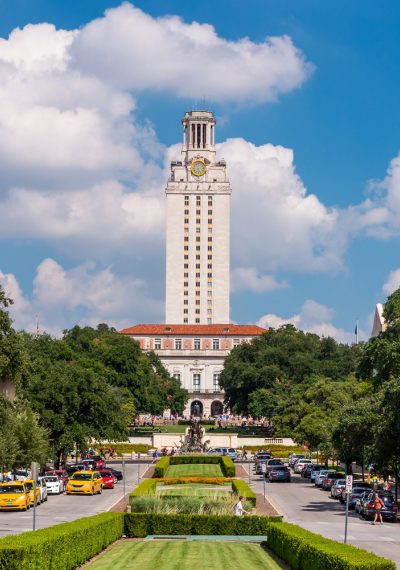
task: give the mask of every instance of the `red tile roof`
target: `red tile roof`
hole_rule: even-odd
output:
[[[254,325],[219,324],[205,325],[192,325],[146,324],[139,324],[132,327],[121,330],[120,334],[131,335],[176,335],[183,336],[187,335],[194,336],[200,336],[204,335],[213,336],[257,336],[267,331],[264,328]]]

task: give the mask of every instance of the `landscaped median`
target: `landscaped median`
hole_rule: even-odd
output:
[[[267,542],[262,545],[288,563],[293,570],[396,570],[394,563],[352,546],[335,542],[288,523],[276,522],[276,517],[250,516],[174,515],[135,513],[104,513],[72,522],[59,524],[49,528],[0,539],[0,570],[73,570],[100,552],[123,535],[134,538],[141,538],[151,535],[161,536],[170,535],[196,535],[267,536]],[[141,564],[141,570],[151,570]],[[208,561],[202,560],[202,564],[206,567]]]
[[[236,473],[234,464],[231,458],[225,456],[213,455],[179,455],[175,456],[168,456],[160,459],[155,466],[154,477],[158,478],[169,477],[168,470],[173,467],[178,466],[193,466],[190,475],[194,475],[197,474],[201,476],[205,474],[204,466],[215,466],[217,470],[213,469],[211,473],[217,473],[217,472],[226,477],[234,477]],[[170,471],[172,477],[178,475],[177,470]],[[194,466],[198,466],[197,471]],[[183,468],[179,471],[183,472]]]

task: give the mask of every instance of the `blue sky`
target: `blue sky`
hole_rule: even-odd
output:
[[[0,64],[3,141],[0,150],[3,179],[0,185],[0,203],[7,223],[0,233],[0,280],[16,299],[14,314],[16,325],[32,329],[36,312],[45,329],[56,332],[74,324],[106,320],[119,326],[163,319],[164,273],[162,204],[166,165],[180,139],[180,117],[204,99],[219,119],[217,135],[228,163],[234,192],[232,252],[233,291],[231,301],[233,321],[276,325],[287,318],[299,326],[350,341],[356,318],[367,335],[373,306],[399,285],[400,182],[398,173],[400,80],[398,72],[400,8],[396,2],[338,2],[249,0],[194,3],[173,1],[136,2],[134,7],[114,1],[0,2]],[[144,54],[139,50],[146,25],[155,38]],[[255,203],[240,218],[239,214],[249,199],[264,203],[261,212]],[[218,58],[226,71],[226,88],[218,75]],[[277,49],[268,49],[270,36],[281,40]],[[173,15],[182,19],[180,25],[164,25]],[[171,56],[164,61],[158,41]],[[242,37],[250,41],[246,57]],[[249,179],[242,173],[248,163]]]

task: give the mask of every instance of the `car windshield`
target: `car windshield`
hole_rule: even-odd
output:
[[[346,480],[344,479],[339,479],[334,483],[338,486],[340,485],[344,485],[346,484]]]
[[[92,477],[92,475],[88,473],[74,473],[71,478],[72,480],[91,481]]]
[[[21,485],[1,485],[0,488],[0,494],[13,493],[19,494],[24,493],[24,487]]]
[[[33,487],[33,482],[29,482],[25,481],[25,485],[30,491]]]
[[[289,469],[286,466],[282,465],[275,465],[277,466],[273,466],[273,471],[286,471]]]
[[[48,476],[44,478],[45,482],[57,482],[59,481],[58,477],[54,476]]]
[[[310,465],[311,468],[312,466],[312,470],[315,471],[320,471],[325,469],[325,466],[321,465]]]
[[[99,471],[102,476],[108,477],[112,477],[112,473],[110,471],[106,471],[100,470],[102,471]]]

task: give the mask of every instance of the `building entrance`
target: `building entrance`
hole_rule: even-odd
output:
[[[194,400],[191,404],[190,410],[191,416],[196,417],[202,417],[203,415],[203,406],[202,402],[198,400]]]
[[[222,415],[223,411],[223,404],[219,401],[213,401],[211,405],[211,416],[214,417]]]

